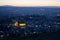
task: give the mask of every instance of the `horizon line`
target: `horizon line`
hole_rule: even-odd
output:
[[[20,4],[16,3],[6,4],[3,3],[3,5],[1,2],[0,6],[8,5],[13,6],[60,6],[60,3],[55,3],[57,4],[52,3],[44,4],[37,4],[39,3],[35,4],[37,3],[34,4],[30,3],[32,4],[28,4],[24,3],[26,4],[22,3]]]
[[[60,6],[48,6],[50,5],[46,6],[48,5],[44,6],[22,6],[10,5],[0,5],[1,6],[10,6],[21,7],[60,7]]]

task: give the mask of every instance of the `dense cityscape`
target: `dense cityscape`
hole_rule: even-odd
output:
[[[18,16],[20,15],[16,16],[10,16],[12,15],[8,16],[8,14],[6,18],[1,17],[3,18],[0,18],[0,40],[21,40],[19,39],[24,40],[29,40],[30,37],[31,39],[31,40],[38,40],[39,38],[42,34],[42,36],[45,34],[54,32],[59,31],[60,33],[60,13],[57,13],[57,15],[52,15],[54,16],[49,15],[51,16],[47,15],[49,16],[45,15],[37,15],[39,14],[35,15],[36,14],[30,15],[25,15],[21,16],[23,15]],[[33,37],[34,37],[37,36],[38,38],[34,39],[32,39]],[[4,11],[1,12],[0,10],[0,14],[1,13]],[[40,36],[38,37],[38,36],[39,34]],[[42,8],[41,10],[43,10]],[[47,40],[48,40],[48,39],[47,38]]]

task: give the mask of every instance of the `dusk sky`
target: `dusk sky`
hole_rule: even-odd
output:
[[[8,5],[17,6],[60,6],[60,0],[0,0],[0,6],[4,5]]]

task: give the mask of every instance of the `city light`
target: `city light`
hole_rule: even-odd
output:
[[[14,26],[19,26],[17,25],[19,24],[17,20],[14,24]]]
[[[19,23],[17,20],[14,24],[14,26],[18,26],[21,27],[21,28],[26,26],[26,24],[24,23]]]
[[[19,26],[21,27],[25,27],[27,25],[24,23],[20,23]]]

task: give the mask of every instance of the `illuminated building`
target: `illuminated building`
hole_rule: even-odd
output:
[[[21,28],[26,27],[26,24],[24,23],[19,23],[19,25]]]
[[[19,24],[17,20],[14,24],[14,26],[19,26],[17,25]]]
[[[14,24],[14,26],[20,26],[21,28],[26,27],[26,24],[24,23],[19,23],[17,20]]]

